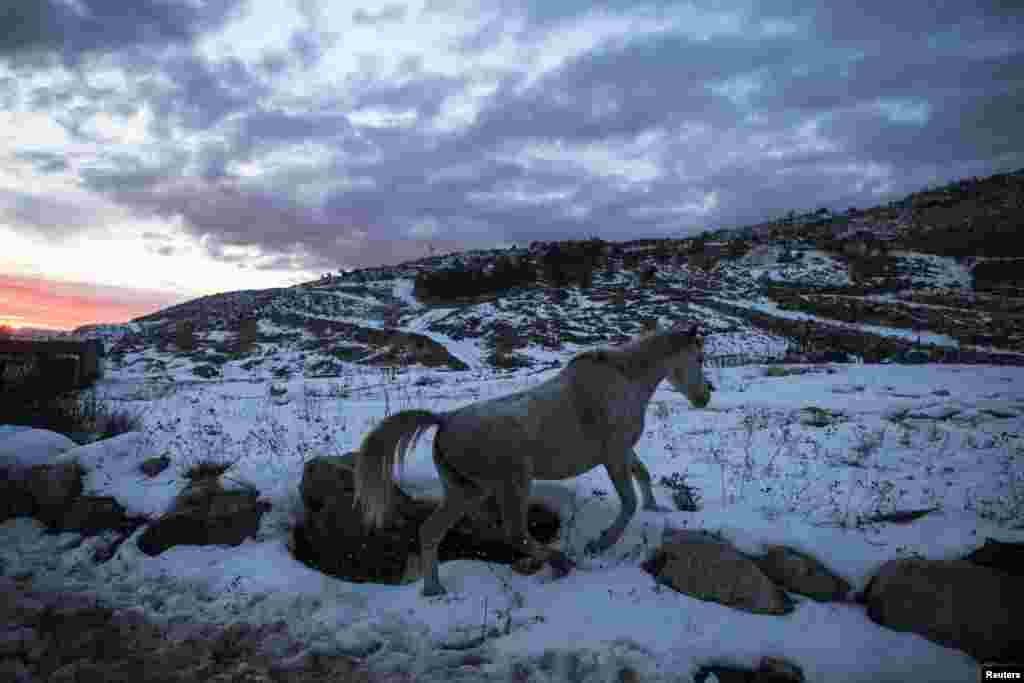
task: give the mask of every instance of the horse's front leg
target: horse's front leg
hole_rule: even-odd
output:
[[[633,460],[631,450],[626,453],[626,457],[614,463],[606,463],[605,468],[617,492],[620,499],[621,508],[618,516],[611,526],[607,529],[596,539],[587,544],[586,551],[591,554],[599,554],[616,543],[622,535],[626,527],[636,512],[637,504],[637,498],[633,483],[631,468]]]
[[[665,512],[672,512],[669,508],[657,505],[652,488],[652,478],[644,463],[640,459],[633,450],[633,462],[631,468],[632,474],[640,486],[642,496],[643,500],[642,505],[642,509],[646,511]]]

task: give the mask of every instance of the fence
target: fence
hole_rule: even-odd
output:
[[[779,362],[780,358],[763,355],[745,354],[719,354],[721,355],[705,356],[705,366],[712,368],[726,368],[775,362]]]

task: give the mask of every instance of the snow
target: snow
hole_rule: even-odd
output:
[[[132,513],[160,514],[182,488],[185,468],[210,454],[235,462],[225,483],[248,482],[273,504],[256,537],[237,547],[180,546],[147,558],[130,538],[107,564],[92,563],[93,540],[69,533],[48,536],[37,521],[23,517],[0,524],[0,566],[6,574],[33,573],[36,586],[93,591],[113,604],[140,606],[152,620],[191,619],[217,623],[286,621],[311,650],[364,657],[372,670],[413,672],[417,681],[509,680],[513,668],[526,669],[536,681],[614,681],[620,667],[631,666],[644,681],[686,681],[702,664],[727,663],[754,668],[762,655],[781,656],[802,666],[808,681],[976,680],[976,665],[966,654],[871,623],[862,606],[852,603],[821,604],[798,596],[795,612],[785,616],[754,615],[691,598],[656,585],[638,566],[667,528],[707,528],[721,533],[743,551],[760,553],[766,544],[783,543],[812,554],[861,590],[883,561],[916,553],[929,558],[957,558],[991,538],[1023,542],[1024,490],[1024,369],[1014,367],[861,365],[787,366],[807,373],[774,377],[759,365],[708,371],[718,389],[707,409],[695,410],[665,383],[655,394],[637,451],[656,480],[682,471],[702,495],[699,512],[638,512],[619,543],[600,557],[584,558],[581,547],[612,521],[619,501],[602,469],[566,481],[534,483],[534,496],[575,519],[560,541],[579,566],[570,576],[554,582],[548,568],[533,577],[515,574],[506,566],[468,560],[444,563],[440,571],[448,596],[428,599],[420,596],[421,583],[398,586],[348,583],[303,566],[289,553],[290,529],[302,514],[298,491],[304,460],[318,453],[346,453],[386,412],[413,407],[440,410],[528,387],[558,371],[499,379],[481,372],[433,373],[411,369],[387,383],[371,370],[346,379],[348,399],[331,392],[338,382],[296,379],[277,382],[288,394],[274,401],[264,381],[167,383],[160,391],[126,373],[102,381],[99,392],[114,406],[139,411],[145,429],[85,446],[54,450],[52,433],[0,427],[0,452],[24,462],[77,461],[86,467],[85,493],[113,496]],[[414,496],[440,493],[426,438],[415,450],[400,483]],[[940,509],[908,525],[857,524],[857,515],[938,505]],[[137,472],[139,462],[164,453],[173,465],[152,480]],[[829,422],[820,428],[801,423],[811,406]],[[486,662],[478,669],[459,668],[467,649]],[[461,359],[477,361],[468,343],[449,347]],[[658,503],[671,506],[671,489],[656,484]],[[417,386],[416,378],[442,378],[441,385]],[[476,645],[482,626],[499,629]]]
[[[45,430],[27,428],[23,429],[11,428],[0,431],[0,466],[16,462],[29,465],[50,463],[53,458],[76,446],[75,442],[66,436]]]
[[[414,280],[407,278],[394,279],[393,295],[414,310],[423,307],[423,304],[418,301],[413,295],[414,285]]]
[[[961,346],[959,341],[947,335],[859,323],[855,324],[846,323],[798,311],[787,310],[770,301],[753,302],[749,301],[735,301],[712,297],[716,300],[736,306],[748,308],[770,314],[773,316],[795,320],[809,320],[871,333],[876,335],[897,337],[910,341],[915,341],[919,339],[921,343],[949,346],[957,348]],[[963,348],[974,348],[969,345]]]

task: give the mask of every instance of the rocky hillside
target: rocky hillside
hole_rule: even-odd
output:
[[[594,239],[581,242],[537,243],[506,250],[479,250],[334,275],[293,287],[223,293],[190,301],[123,324],[76,329],[75,335],[105,339],[109,366],[129,374],[168,375],[176,370],[204,378],[241,378],[264,373],[274,377],[338,375],[347,364],[423,366],[451,370],[510,370],[555,365],[576,349],[622,341],[655,324],[697,320],[707,329],[710,354],[724,364],[771,360],[860,359],[869,362],[940,362],[1024,364],[1024,302],[1017,269],[1005,257],[1022,255],[1012,236],[1021,228],[1024,171],[968,180],[911,195],[888,205],[836,215],[824,210],[735,230],[707,233],[692,239],[652,239],[613,244]]]

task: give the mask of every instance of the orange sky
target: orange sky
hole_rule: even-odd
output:
[[[193,297],[168,292],[75,282],[66,282],[39,277],[0,274],[0,325],[70,330],[85,324],[126,322],[131,319],[186,300]]]

